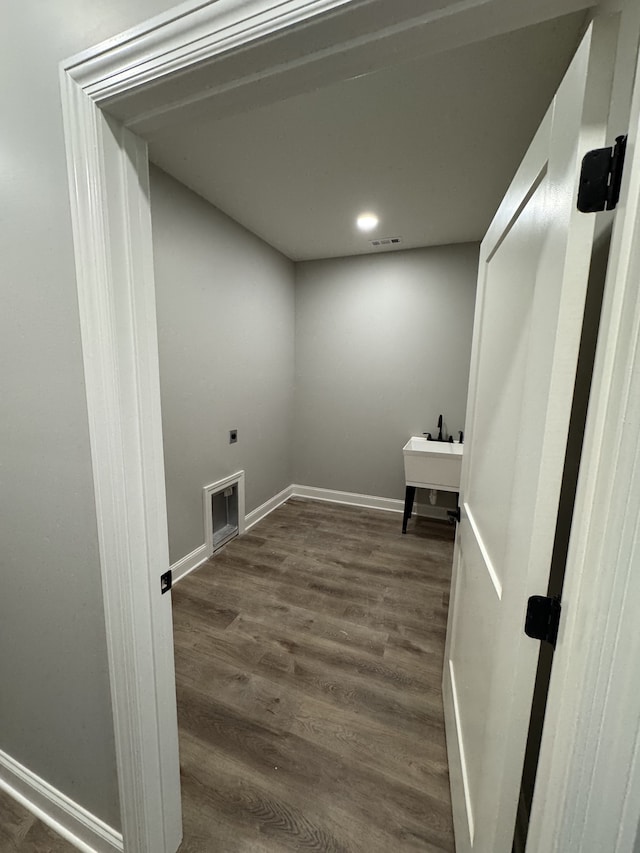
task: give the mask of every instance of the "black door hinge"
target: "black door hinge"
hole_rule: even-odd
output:
[[[561,609],[560,596],[533,596],[528,599],[525,623],[525,634],[531,638],[547,642],[555,648],[559,625]]]
[[[173,571],[169,570],[161,575],[161,594],[164,594],[169,591],[172,587],[172,572]]]
[[[581,212],[588,213],[615,209],[619,199],[626,148],[627,135],[617,136],[615,146],[591,150],[583,156],[579,185],[577,207]]]

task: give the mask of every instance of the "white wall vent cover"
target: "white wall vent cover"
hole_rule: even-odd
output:
[[[235,474],[204,487],[203,492],[203,504],[205,535],[207,551],[209,557],[232,538],[243,533],[245,529],[245,478],[244,471],[240,471]]]
[[[381,238],[370,240],[370,244],[375,247],[387,246],[400,244],[402,241],[402,237],[388,237],[386,238]]]

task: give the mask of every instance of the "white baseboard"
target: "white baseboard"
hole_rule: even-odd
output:
[[[122,834],[116,831],[0,750],[0,788],[55,831],[84,853],[123,853],[123,841]]]
[[[246,515],[245,524],[245,532],[264,518],[291,497],[293,493],[294,486],[289,486]]]
[[[359,507],[402,513],[405,504],[402,500],[340,491],[303,485],[295,484],[292,487],[292,496],[306,498]]]
[[[197,568],[211,556],[211,552],[207,544],[205,543],[170,566],[172,573],[172,582],[175,583],[181,580]]]
[[[392,512],[403,513],[404,507],[404,500],[388,498],[294,484],[292,488],[292,497],[301,497],[371,509],[377,509]],[[421,517],[432,518],[438,520],[448,520],[446,508],[414,503],[412,513]]]

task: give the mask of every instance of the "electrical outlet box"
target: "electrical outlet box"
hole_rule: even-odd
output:
[[[237,442],[238,438],[238,429],[234,429],[229,431],[229,443],[232,444]]]

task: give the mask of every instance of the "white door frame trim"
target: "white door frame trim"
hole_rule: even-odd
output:
[[[69,179],[81,329],[108,648],[124,844],[127,853],[173,853],[180,842],[181,820],[170,596],[160,597],[159,575],[169,567],[146,144],[124,125],[135,126],[137,118],[176,108],[175,71],[185,80],[193,71],[194,85],[183,101],[193,100],[203,88],[202,65],[224,71],[226,61],[242,46],[248,81],[287,67],[277,44],[268,61],[260,51],[252,69],[252,50],[293,29],[313,34],[333,27],[332,36],[306,63],[350,51],[354,40],[340,37],[342,20],[349,20],[349,31],[359,14],[358,45],[390,43],[402,31],[437,32],[432,50],[454,43],[463,17],[480,39],[488,34],[477,22],[504,20],[506,30],[532,21],[514,21],[514,0],[471,0],[445,5],[418,0],[403,5],[405,20],[388,20],[394,5],[380,0],[191,0],[175,9],[60,64],[60,78]],[[593,557],[580,548],[580,536],[589,534],[601,506],[593,499],[609,481],[600,464],[612,452],[594,434],[607,416],[620,425],[632,405],[622,392],[617,397],[600,384],[594,397],[585,452],[591,474],[581,479],[579,505],[584,513],[573,547],[570,573],[582,559],[574,599],[586,613],[595,600],[587,567]],[[615,304],[602,329],[621,341],[622,355],[599,372],[619,379],[640,364],[636,339],[627,341],[615,319],[622,303],[638,305],[630,283],[617,278],[608,299]],[[560,792],[568,789],[563,766],[546,758],[544,741],[541,784],[550,795],[534,803],[532,834],[556,812]],[[593,0],[545,0],[538,4],[522,4],[521,16],[533,5],[538,19],[593,5]],[[559,700],[558,665],[554,670],[550,711],[557,732],[576,709]],[[580,653],[571,642],[571,606],[558,650],[559,657]],[[583,708],[590,703],[591,682],[577,686],[571,697]],[[632,456],[640,447],[640,431],[634,427],[625,434]],[[577,804],[571,813],[556,814],[559,831],[579,812]],[[563,849],[561,832],[550,846],[530,846],[531,850]],[[567,749],[577,748],[578,733],[569,731]],[[615,559],[614,544],[603,536],[601,552],[609,541],[609,557]],[[602,657],[598,674],[612,663]],[[617,617],[614,599],[606,615]],[[303,66],[292,62],[295,74]]]

